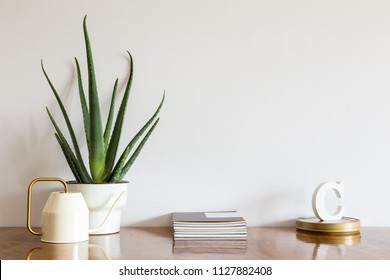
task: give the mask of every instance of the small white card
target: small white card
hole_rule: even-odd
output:
[[[205,216],[208,218],[225,218],[238,217],[242,217],[235,211],[226,211],[222,212],[205,212]]]

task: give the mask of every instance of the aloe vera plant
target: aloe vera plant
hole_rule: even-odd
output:
[[[83,83],[79,63],[75,57],[75,61],[78,83],[78,88],[84,123],[84,127],[89,157],[89,171],[84,163],[75,133],[67,112],[59,95],[52,83],[41,61],[41,67],[45,77],[57,101],[65,121],[73,147],[73,150],[47,107],[46,109],[50,119],[55,129],[55,136],[60,146],[70,168],[76,180],[80,183],[93,183],[120,182],[127,173],[157,125],[159,121],[158,115],[164,102],[165,96],[165,92],[157,109],[153,115],[131,140],[117,160],[116,158],[129,96],[133,77],[133,58],[128,51],[130,72],[121,102],[114,123],[115,107],[118,83],[118,78],[114,83],[111,100],[110,108],[104,130],[103,127],[98,94],[92,52],[86,22],[86,15],[83,21],[83,27],[87,60],[88,78],[88,104],[84,91]]]

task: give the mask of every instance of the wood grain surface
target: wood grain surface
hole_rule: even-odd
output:
[[[172,228],[122,228],[120,233],[109,235],[93,236],[86,242],[70,244],[50,244],[41,242],[39,236],[35,236],[29,233],[26,228],[0,228],[0,260],[53,259],[94,259],[157,260],[180,259],[186,260],[191,259],[208,260],[212,259],[227,260],[231,259],[254,260],[262,259],[269,260],[308,260],[312,259],[383,260],[390,260],[390,228],[361,228],[361,236],[347,236],[343,237],[325,236],[296,231],[296,228],[274,227],[248,228],[248,239],[246,249],[235,249],[215,246],[202,248],[186,248],[180,247],[180,250],[176,250],[173,242]]]

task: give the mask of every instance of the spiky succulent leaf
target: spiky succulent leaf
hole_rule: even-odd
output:
[[[82,158],[77,140],[66,110],[61,99],[60,98],[56,90],[46,72],[43,65],[43,61],[41,61],[41,67],[46,79],[50,86],[55,96],[60,108],[65,121],[72,141],[75,152],[76,157],[81,169],[83,173],[88,174],[88,172],[86,168]]]
[[[105,177],[109,176],[114,166],[118,147],[125,114],[128,100],[132,83],[133,75],[133,59],[130,53],[128,52],[129,57],[129,61],[130,71],[129,76],[124,94],[122,100],[116,119],[114,129],[111,137],[109,143],[106,155],[105,172]]]
[[[165,99],[165,92],[163,96],[163,97],[157,109],[153,115],[148,121],[138,132],[129,143],[125,149],[112,172],[112,175],[110,175],[109,180],[111,180],[111,178],[118,178],[121,174],[126,161],[132,149],[137,142],[144,133],[153,122],[159,113],[161,109]]]
[[[119,176],[116,177],[112,179],[112,182],[118,182],[122,180],[129,170],[138,156],[145,144],[157,125],[160,119],[158,118],[153,125],[149,130],[140,143],[136,149],[122,169]]]
[[[60,147],[71,170],[73,175],[78,182],[82,182],[82,180],[78,170],[75,163],[72,158],[71,153],[68,149],[69,147],[66,141],[65,143],[56,132],[55,135],[55,136]]]
[[[94,181],[98,182],[102,182],[104,178],[105,155],[103,134],[101,117],[99,101],[96,83],[96,80],[94,66],[92,52],[87,29],[86,21],[86,17],[85,15],[83,25],[84,35],[86,51],[88,68],[89,107],[90,119],[90,134],[89,157],[90,168],[92,177]]]
[[[88,107],[84,91],[81,74],[80,67],[77,58],[75,58],[76,67],[78,80],[78,84],[80,101],[83,117],[84,123],[84,127],[87,144],[88,148],[89,146],[90,132],[90,119]]]
[[[112,126],[114,113],[116,96],[117,89],[118,83],[118,79],[116,79],[114,86],[112,95],[111,100],[110,108],[104,133],[104,142],[105,152],[106,152],[111,133]]]
[[[74,131],[64,106],[56,90],[50,80],[43,66],[42,60],[41,65],[44,74],[56,98],[67,126],[74,148],[74,153],[67,141],[48,109],[47,111],[52,122],[56,130],[55,136],[70,167],[77,181],[85,183],[92,183],[115,182],[120,181],[128,171],[137,157],[159,121],[157,117],[165,98],[165,92],[161,102],[155,113],[130,142],[122,154],[116,166],[115,161],[122,129],[125,114],[133,78],[133,58],[128,51],[130,71],[125,90],[115,121],[114,116],[115,103],[118,83],[118,78],[115,82],[111,100],[110,108],[105,128],[103,133],[102,122],[92,52],[86,22],[86,15],[83,22],[83,27],[87,60],[88,80],[88,104],[84,91],[79,63],[75,57],[79,94],[83,115],[85,133],[89,155],[89,163],[91,175],[86,170],[75,135]],[[146,134],[128,160],[131,151],[145,132]]]
[[[76,180],[80,182],[90,182],[92,181],[88,173],[84,171],[80,165],[80,164],[69,145],[62,132],[59,127],[55,121],[48,108],[46,108],[47,112],[52,123],[56,131],[56,135],[57,141],[58,141],[66,159],[72,172],[75,176]]]
[[[135,143],[130,142],[130,144],[126,147],[112,172],[108,178],[107,177],[107,181],[112,182],[116,182],[120,180],[114,180],[119,177],[123,168],[126,163],[127,158],[130,152],[132,147]]]

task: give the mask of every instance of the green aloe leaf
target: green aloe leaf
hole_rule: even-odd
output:
[[[104,176],[105,157],[104,144],[102,125],[99,101],[97,89],[93,58],[86,22],[86,15],[84,18],[83,26],[86,50],[88,69],[89,101],[90,123],[90,135],[89,158],[90,168],[92,177],[94,181],[99,182],[103,182]]]
[[[71,153],[68,149],[69,147],[67,143],[68,142],[63,142],[63,141],[57,133],[55,133],[55,136],[59,144],[67,162],[77,182],[82,182],[82,179],[80,175],[76,165],[72,158]]]
[[[140,138],[152,123],[158,115],[163,105],[165,98],[165,92],[163,96],[163,97],[157,109],[154,114],[148,121],[139,131],[133,138],[129,143],[122,154],[115,167],[113,170],[112,175],[111,174],[109,178],[118,178],[122,172],[122,170],[125,164],[127,158],[135,144],[137,143]]]
[[[135,143],[130,142],[128,146],[126,147],[116,165],[112,173],[107,179],[107,181],[114,182],[120,181],[116,178],[119,178],[122,170],[124,166],[126,163],[127,158],[130,152],[132,147]]]
[[[90,131],[90,117],[88,109],[88,107],[83,87],[80,68],[77,58],[75,58],[76,67],[78,80],[78,84],[80,101],[83,115],[84,125],[85,134],[88,147],[89,147]]]
[[[83,30],[87,60],[88,86],[88,98],[85,94],[79,62],[75,59],[79,95],[83,117],[85,136],[88,149],[90,174],[84,164],[74,130],[62,101],[45,70],[41,60],[41,68],[62,112],[73,146],[73,151],[48,109],[47,112],[56,131],[55,136],[71,170],[77,181],[85,183],[93,183],[114,182],[122,179],[130,168],[159,122],[158,114],[163,104],[165,97],[165,93],[155,113],[133,138],[123,152],[116,165],[115,162],[122,131],[123,124],[133,78],[133,59],[131,54],[127,51],[129,58],[129,75],[124,93],[115,119],[115,107],[117,95],[118,79],[116,79],[113,89],[108,117],[103,131],[102,119],[101,114],[92,51],[87,28],[87,16],[85,16],[83,22]],[[130,151],[139,143],[132,155]]]
[[[116,95],[118,83],[118,79],[116,79],[113,90],[110,107],[109,113],[104,133],[104,143],[105,151],[106,151],[110,137],[111,132],[112,128],[113,119],[115,106]]]
[[[129,170],[138,156],[145,144],[157,125],[160,119],[158,118],[153,125],[149,130],[138,146],[134,152],[121,171],[120,175],[118,176],[119,177],[113,178],[113,182],[118,182],[122,180]]]
[[[91,182],[92,180],[89,175],[88,172],[84,171],[82,167],[71,149],[62,132],[52,116],[48,108],[46,108],[47,112],[52,123],[56,131],[56,137],[58,141],[66,159],[69,165],[69,166],[74,174],[77,181],[82,182]]]
[[[64,118],[71,138],[77,159],[78,164],[79,163],[81,170],[84,174],[88,174],[88,172],[83,161],[75,134],[66,110],[56,90],[48,76],[45,70],[43,65],[43,61],[41,61],[41,67],[46,78],[55,96],[60,108]]]
[[[108,146],[105,167],[105,177],[109,176],[114,166],[116,156],[120,138],[121,136],[121,132],[127,104],[129,96],[132,83],[133,75],[133,59],[130,53],[131,52],[127,52],[129,56],[129,61],[130,71],[129,76],[124,94],[117,116],[115,123],[114,129]]]

